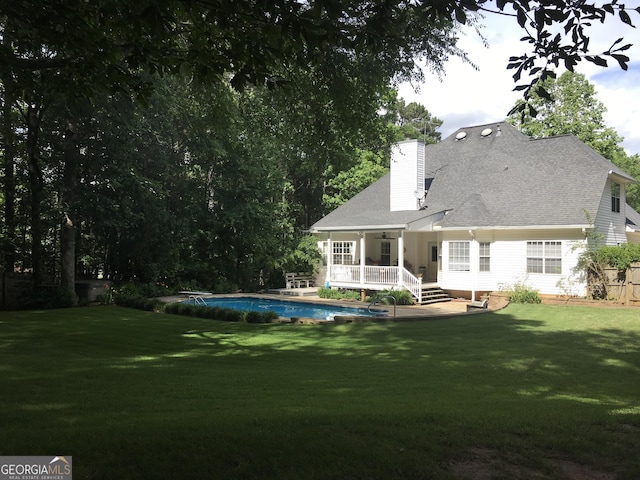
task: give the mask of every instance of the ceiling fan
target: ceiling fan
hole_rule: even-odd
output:
[[[389,240],[393,240],[397,239],[395,237],[391,237],[386,234],[386,232],[382,232],[381,236],[375,237],[376,239]]]

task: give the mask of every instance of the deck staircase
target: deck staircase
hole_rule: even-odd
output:
[[[421,284],[421,302],[415,302],[421,305],[425,305],[442,302],[446,302],[451,301],[451,297],[436,284],[430,283],[428,284]]]

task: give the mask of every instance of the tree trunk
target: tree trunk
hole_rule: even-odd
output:
[[[5,271],[14,272],[16,257],[16,230],[15,201],[16,193],[14,169],[15,153],[15,140],[13,120],[13,108],[15,100],[15,93],[12,78],[8,70],[4,70],[2,81],[4,92],[2,135],[4,146],[3,154],[4,166],[4,228],[2,232],[5,239],[3,246],[4,250],[2,259]],[[10,46],[10,34],[9,21],[7,18],[1,42],[6,46]]]
[[[78,144],[77,121],[73,112],[67,109],[64,143],[64,161],[65,161],[62,196],[62,204],[65,211],[61,224],[61,277],[60,288],[73,305],[77,304],[77,296],[75,292],[75,277],[76,263],[75,259],[76,239],[76,230],[73,220],[76,212],[75,203],[75,189],[80,153]]]
[[[70,301],[73,306],[77,303],[77,297],[75,291],[75,240],[76,232],[73,223],[68,215],[65,213],[61,223],[61,270],[60,289]]]
[[[35,105],[29,105],[25,117],[27,125],[27,138],[26,147],[28,160],[29,176],[31,191],[31,230],[32,244],[31,246],[32,254],[33,282],[35,290],[39,288],[43,282],[42,261],[42,236],[41,209],[42,195],[44,187],[44,181],[38,153],[38,140],[39,132],[43,111],[42,107]]]
[[[14,98],[12,84],[8,74],[2,80],[4,87],[4,101],[2,113],[3,118],[2,133],[4,148],[3,154],[4,160],[4,229],[2,233],[4,237],[3,252],[3,262],[5,271],[14,272],[16,257],[15,251],[16,247],[15,191],[15,181],[14,168],[15,152],[13,123],[12,119]]]

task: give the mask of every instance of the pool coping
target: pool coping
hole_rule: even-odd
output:
[[[337,324],[375,322],[397,322],[438,319],[481,314],[503,308],[508,304],[508,300],[498,297],[496,301],[490,301],[488,309],[467,310],[467,305],[471,303],[469,299],[453,299],[448,302],[426,305],[404,305],[396,306],[395,316],[393,316],[393,305],[388,306],[389,315],[384,317],[378,316],[360,316],[336,315],[333,321],[321,320],[302,317],[294,317],[290,319],[283,317],[279,317],[283,323],[291,323],[299,325],[306,324]],[[319,303],[334,306],[360,308],[367,308],[368,304],[354,300],[342,300],[326,299],[311,295],[299,296],[285,296],[267,293],[230,293],[228,294],[213,294],[203,295],[202,298],[223,298],[248,297],[298,303]],[[188,296],[175,296],[158,298],[164,303],[172,303],[187,300]]]

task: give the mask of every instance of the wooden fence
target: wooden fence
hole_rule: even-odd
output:
[[[632,306],[640,306],[640,263],[633,263],[626,272],[621,273],[614,267],[607,267],[605,270],[607,294],[610,299],[614,299],[627,305]]]

